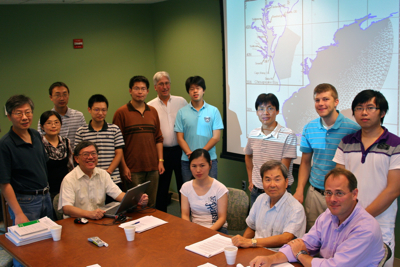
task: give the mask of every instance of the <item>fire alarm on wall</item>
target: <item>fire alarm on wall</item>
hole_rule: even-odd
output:
[[[73,39],[73,43],[74,49],[82,49],[83,47],[83,39]]]

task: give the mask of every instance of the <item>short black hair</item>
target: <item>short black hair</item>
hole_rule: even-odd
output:
[[[29,104],[33,113],[34,108],[34,104],[32,100],[28,97],[24,95],[13,95],[7,100],[6,105],[6,110],[7,114],[11,115],[14,109],[26,104]]]
[[[132,89],[132,88],[136,82],[142,82],[146,84],[147,89],[149,89],[149,82],[147,78],[143,76],[142,76],[138,75],[140,76],[135,76],[131,78],[129,84],[129,88]]]
[[[46,111],[41,114],[40,119],[40,124],[42,127],[46,123],[49,118],[50,117],[54,115],[55,116],[59,119],[60,123],[61,126],[62,124],[62,120],[60,115],[56,111],[50,110],[48,111]]]
[[[94,103],[105,102],[107,106],[108,109],[108,101],[106,97],[104,95],[100,94],[96,94],[94,95],[93,95],[89,98],[88,103],[88,107],[91,108],[92,108],[92,107]]]
[[[386,114],[389,108],[388,102],[381,92],[374,90],[370,89],[366,89],[358,93],[354,99],[352,103],[352,107],[353,115],[354,117],[354,111],[357,105],[366,103],[367,102],[374,98],[375,98],[375,104],[377,108],[379,108],[381,114],[385,113],[386,116]],[[381,124],[383,123],[384,119],[384,115],[381,119]]]
[[[260,169],[260,174],[262,181],[265,172],[271,170],[278,168],[280,169],[284,178],[287,179],[288,177],[288,170],[286,166],[280,161],[276,160],[269,160],[262,165]]]
[[[324,187],[325,187],[327,179],[331,176],[333,176],[333,178],[337,177],[340,175],[341,175],[345,176],[348,180],[349,184],[348,183],[348,187],[351,193],[354,189],[358,188],[357,187],[357,180],[353,173],[346,169],[342,168],[336,167],[326,174],[324,182]]]
[[[193,85],[197,85],[203,88],[203,92],[204,91],[206,90],[206,86],[205,81],[202,77],[198,76],[192,76],[188,78],[185,83],[187,93],[189,93],[190,86]]]
[[[84,140],[77,144],[77,145],[74,149],[74,156],[79,156],[81,150],[85,148],[90,146],[94,146],[96,150],[97,154],[98,152],[98,148],[96,144],[90,141]]]
[[[70,92],[68,87],[65,83],[61,82],[55,82],[50,86],[49,91],[49,95],[52,96],[53,89],[56,87],[65,87],[67,90],[69,95]]]
[[[259,105],[266,104],[270,103],[273,107],[275,107],[278,112],[279,110],[279,101],[275,95],[271,93],[266,94],[264,93],[258,96],[255,103],[255,109],[257,110]]]

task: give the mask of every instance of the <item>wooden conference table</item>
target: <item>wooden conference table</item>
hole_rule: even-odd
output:
[[[141,233],[136,233],[134,241],[130,242],[126,240],[124,230],[117,225],[106,226],[89,223],[85,225],[75,224],[73,218],[57,221],[57,223],[63,226],[61,240],[56,242],[50,239],[18,247],[8,240],[4,235],[0,235],[0,246],[26,266],[87,266],[98,263],[101,267],[117,266],[198,266],[208,262],[218,266],[228,266],[223,253],[207,258],[186,250],[185,247],[215,235],[217,232],[166,213],[154,209],[135,213],[129,215],[135,219],[148,215],[152,215],[168,222],[168,223]],[[274,252],[261,248],[250,248],[246,249],[239,249],[236,262],[246,266],[255,256],[272,254]],[[87,241],[88,237],[97,236],[110,245],[108,247],[98,247]],[[109,223],[113,220],[105,218],[95,223]]]

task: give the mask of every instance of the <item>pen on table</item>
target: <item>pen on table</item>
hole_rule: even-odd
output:
[[[138,221],[134,223],[131,225],[135,225],[140,223],[140,221]]]

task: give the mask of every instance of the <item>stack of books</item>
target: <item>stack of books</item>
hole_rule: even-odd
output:
[[[8,227],[8,231],[6,234],[6,238],[10,240],[14,244],[17,246],[20,246],[32,243],[46,239],[53,238],[50,231],[50,227],[58,225],[56,223],[46,216],[38,220],[33,221],[26,223],[12,226]]]

